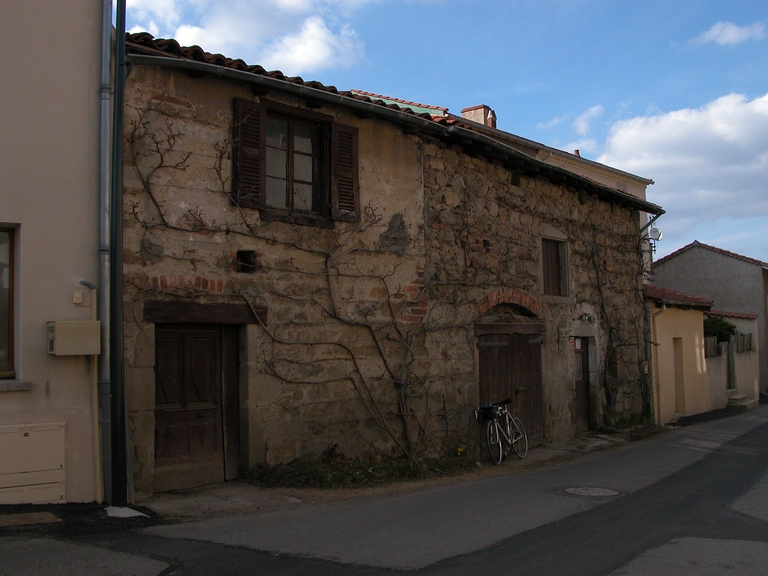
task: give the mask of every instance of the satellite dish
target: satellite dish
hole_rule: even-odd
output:
[[[652,227],[649,231],[649,238],[654,241],[658,241],[662,239],[663,235],[661,231],[657,228]]]

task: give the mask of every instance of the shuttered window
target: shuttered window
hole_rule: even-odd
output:
[[[566,246],[565,242],[548,239],[542,239],[542,257],[543,295],[559,296],[567,296],[567,272],[565,267],[566,259]]]
[[[261,210],[261,219],[288,221],[303,224],[332,225],[333,220],[358,221],[360,216],[358,182],[357,129],[334,122],[331,117],[276,104],[258,103],[237,99],[235,103],[235,117],[233,133],[233,201],[240,206]]]
[[[13,341],[13,289],[14,267],[13,263],[14,251],[14,231],[10,229],[0,229],[0,378],[11,378],[15,377],[13,361],[14,352]]]

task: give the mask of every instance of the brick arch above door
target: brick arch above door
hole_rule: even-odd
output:
[[[478,315],[484,314],[499,304],[514,304],[522,307],[529,311],[533,316],[539,316],[541,312],[541,304],[539,300],[529,293],[523,290],[515,288],[503,287],[489,293],[479,300],[477,304]]]

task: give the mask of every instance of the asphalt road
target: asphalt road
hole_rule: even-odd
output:
[[[140,521],[132,526],[99,531],[62,527],[33,531],[0,531],[0,574],[207,574],[353,575],[384,574],[488,574],[625,575],[666,574],[739,575],[766,574],[768,562],[768,406],[744,414],[671,431],[667,434],[526,473],[458,483],[392,495],[359,498],[257,514],[244,514],[201,521],[147,526]],[[588,488],[586,496],[565,492],[573,488]]]

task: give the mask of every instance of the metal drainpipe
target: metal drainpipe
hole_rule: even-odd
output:
[[[661,420],[660,405],[659,365],[658,352],[652,348],[659,345],[652,340],[654,336],[658,339],[658,334],[656,322],[656,317],[666,311],[666,303],[662,303],[662,308],[652,314],[652,339],[651,344],[653,355],[653,360],[654,368],[652,372],[653,374],[656,404],[656,419],[658,420],[657,424],[662,424]]]
[[[110,306],[108,295],[110,284],[109,248],[110,242],[110,197],[111,175],[110,171],[112,138],[111,129],[112,101],[112,45],[113,37],[112,14],[112,0],[102,0],[102,30],[100,88],[100,139],[99,162],[99,244],[98,252],[99,264],[99,285],[98,292],[102,297],[98,299],[98,317],[101,322],[101,334],[102,342],[98,378],[101,431],[101,444],[102,461],[96,464],[102,467],[100,475],[103,479],[103,496],[106,501],[111,501],[111,445],[110,422]]]
[[[99,355],[93,355],[91,358],[91,372],[92,376],[91,391],[92,449],[92,456],[94,464],[94,499],[97,503],[101,503],[104,499],[103,486],[103,480],[101,464],[102,460],[102,452],[101,437],[99,423],[99,388],[98,369]],[[89,288],[91,292],[91,320],[98,320],[97,308],[99,299],[97,287],[89,281],[81,280],[80,284]]]
[[[126,506],[131,498],[128,479],[128,447],[123,354],[123,320],[122,230],[123,204],[122,199],[124,86],[126,74],[125,39],[125,22],[126,0],[118,0],[116,4],[115,70],[112,136],[111,210],[110,219],[110,285],[109,296],[111,304],[110,317],[110,379],[111,401],[111,472],[111,504],[118,506]]]

